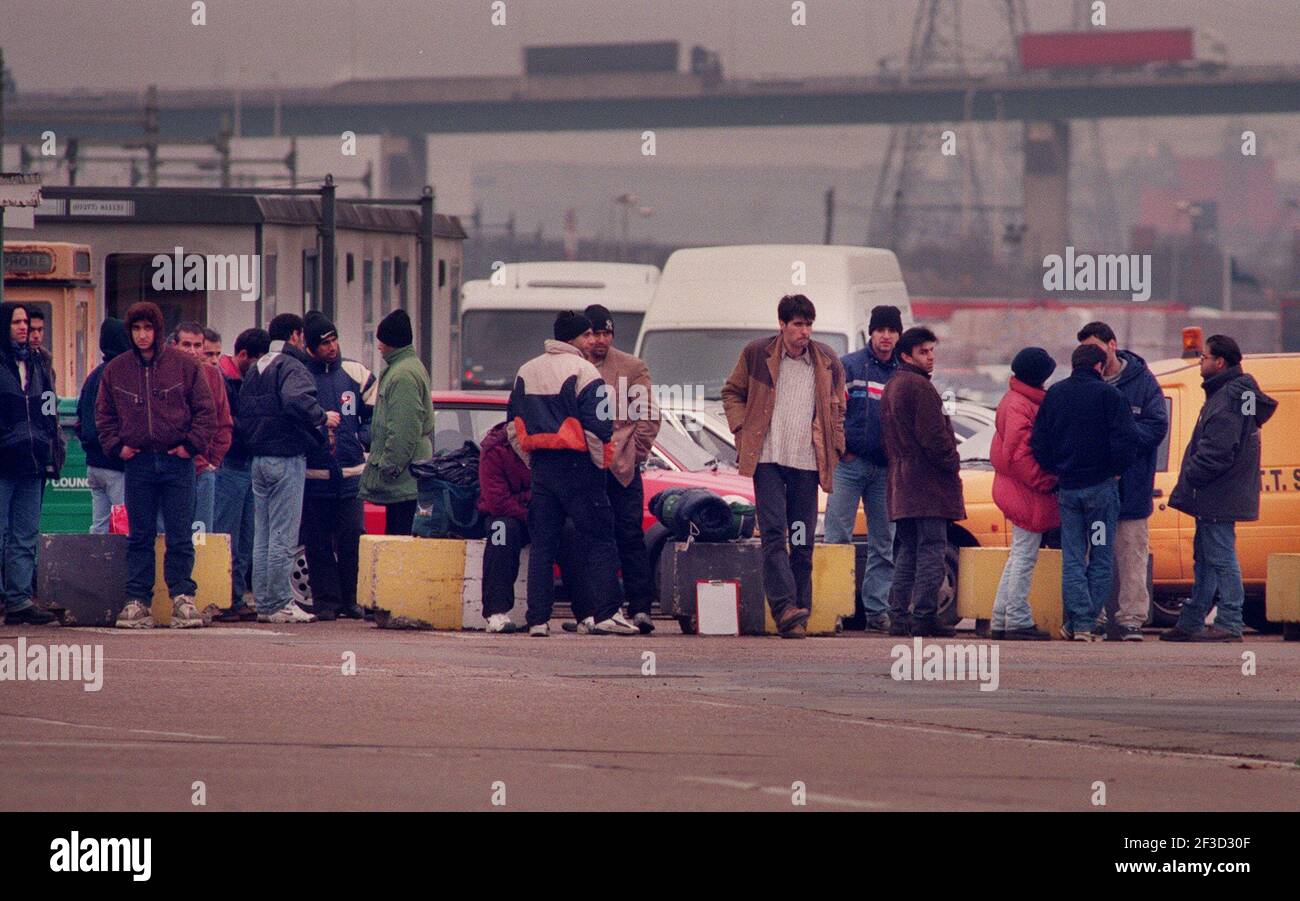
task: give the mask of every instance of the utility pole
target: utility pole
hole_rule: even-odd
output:
[[[825,217],[824,244],[829,245],[833,243],[834,220],[835,204],[835,190],[833,186],[826,190],[825,195]]]

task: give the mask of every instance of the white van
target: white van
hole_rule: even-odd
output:
[[[543,351],[543,341],[551,337],[556,312],[563,310],[581,311],[591,304],[601,304],[610,310],[615,326],[614,346],[630,352],[634,347],[644,315],[661,274],[654,265],[596,262],[528,262],[502,265],[490,279],[467,281],[462,288],[461,316],[461,387],[465,389],[510,389],[519,366]]]
[[[890,250],[850,246],[820,245],[751,245],[685,249],[674,252],[669,258],[644,321],[635,353],[648,364],[654,382],[704,386],[705,400],[716,400],[745,343],[777,332],[777,302],[785,294],[802,293],[812,300],[817,312],[813,336],[841,355],[866,345],[870,308],[884,303],[899,307],[905,328],[913,324],[909,298],[896,257]]]

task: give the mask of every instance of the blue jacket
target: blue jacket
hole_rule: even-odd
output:
[[[1120,350],[1117,355],[1127,363],[1115,385],[1129,403],[1137,435],[1132,462],[1124,471],[1120,483],[1120,519],[1145,519],[1153,513],[1152,492],[1155,472],[1157,451],[1168,430],[1168,411],[1164,397],[1156,379],[1142,358],[1129,351]]]
[[[1132,461],[1133,449],[1138,440],[1128,403],[1116,388],[1107,384],[1094,369],[1074,369],[1068,378],[1054,385],[1047,391],[1034,424],[1030,444],[1033,455],[1043,469],[1057,476],[1059,488],[1072,490],[1098,485],[1125,472]]]
[[[349,498],[358,495],[360,479],[365,467],[365,450],[370,441],[370,426],[377,394],[377,380],[367,368],[357,361],[342,359],[329,365],[311,358],[306,364],[315,381],[317,399],[323,410],[340,412],[341,420],[331,442],[309,448],[307,452],[305,492],[308,496]]]
[[[881,420],[881,398],[885,385],[896,372],[898,364],[897,355],[893,353],[888,361],[882,363],[868,346],[840,358],[845,372],[847,403],[844,431],[847,451],[864,458],[878,466],[887,466]]]

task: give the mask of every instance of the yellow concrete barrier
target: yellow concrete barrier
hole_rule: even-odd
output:
[[[957,596],[957,612],[962,618],[991,619],[997,588],[1010,552],[1008,548],[989,548],[963,547],[959,552]],[[1040,549],[1031,583],[1028,600],[1036,627],[1046,631],[1055,639],[1059,639],[1063,616],[1061,593],[1061,551],[1056,549]]]
[[[1274,553],[1267,557],[1265,608],[1266,619],[1273,622],[1290,623],[1300,623],[1300,554],[1292,553]]]
[[[195,605],[200,613],[228,609],[232,602],[232,567],[230,535],[209,533],[204,536],[201,544],[196,545],[192,578],[196,584]],[[150,611],[156,625],[165,626],[170,625],[172,605],[164,577],[165,539],[160,534],[155,543],[155,585]]]
[[[850,544],[819,544],[814,544],[812,582],[812,613],[806,625],[807,634],[835,634],[840,631],[840,618],[853,616],[856,583],[854,547]],[[775,634],[777,630],[769,605],[765,603],[765,623],[768,634]]]
[[[407,536],[363,535],[361,539],[358,584],[358,604],[387,611],[390,620],[401,618],[415,625],[426,625],[439,630],[461,630],[466,554],[465,541],[453,539],[429,539]]]

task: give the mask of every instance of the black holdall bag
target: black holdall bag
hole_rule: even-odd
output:
[[[478,470],[480,453],[477,444],[467,440],[459,449],[438,452],[426,460],[413,462],[408,468],[418,483],[417,506],[412,528],[412,535],[429,538],[483,538],[485,533],[484,517],[477,507],[479,492]]]

